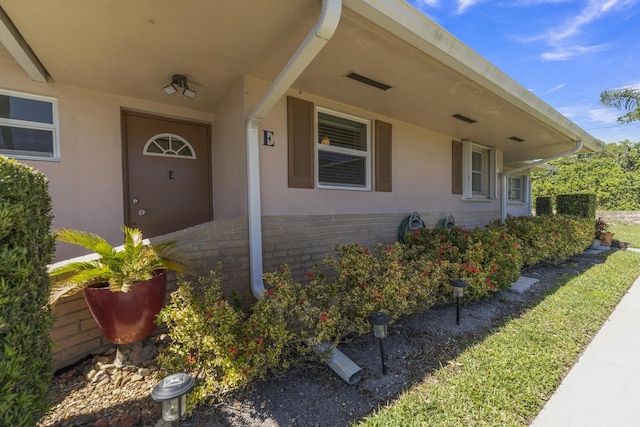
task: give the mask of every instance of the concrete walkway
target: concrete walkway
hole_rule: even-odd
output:
[[[548,402],[531,425],[535,427],[611,427],[640,426],[640,277],[635,282],[584,352]]]

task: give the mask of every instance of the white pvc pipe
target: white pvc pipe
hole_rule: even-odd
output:
[[[507,205],[508,193],[507,195],[508,177],[522,171],[530,169],[538,165],[570,155],[575,154],[583,148],[583,141],[576,141],[575,147],[566,151],[531,163],[502,173],[501,180],[501,222],[504,223],[507,215]]]
[[[249,115],[246,122],[247,166],[248,192],[248,216],[251,282],[252,293],[257,299],[261,299],[264,295],[262,242],[261,201],[259,161],[259,126],[261,121],[286,92],[335,33],[342,11],[342,0],[323,0],[320,16],[316,24],[281,71],[263,97]],[[338,349],[332,347],[326,364],[351,386],[361,379],[361,369]],[[324,351],[328,351],[330,346],[326,344]]]
[[[350,385],[354,385],[361,379],[362,371],[356,364],[343,353],[341,351],[327,343],[323,343],[317,346],[317,351],[320,355],[328,351],[326,362],[329,367],[345,381]]]
[[[248,190],[248,217],[250,256],[251,284],[252,292],[255,297],[260,299],[264,293],[263,274],[261,204],[259,158],[259,141],[258,128],[260,123],[265,116],[282,97],[334,34],[341,16],[342,8],[342,0],[323,0],[320,16],[316,24],[279,74],[263,97],[249,115],[246,122],[247,166]]]

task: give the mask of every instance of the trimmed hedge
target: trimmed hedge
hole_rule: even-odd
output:
[[[0,402],[0,426],[34,426],[47,410],[48,388],[53,375],[52,343],[49,333],[53,320],[47,301],[49,296],[49,280],[46,267],[51,262],[54,249],[54,241],[50,233],[51,220],[51,202],[46,178],[40,173],[13,160],[0,156]]]
[[[536,199],[536,203],[535,207],[537,216],[546,215],[550,215],[553,213],[552,208],[552,197],[539,197]]]
[[[521,254],[524,266],[530,266],[543,263],[554,264],[565,260],[574,255],[581,253],[593,243],[593,237],[592,220],[578,217],[557,215],[553,216],[544,216],[507,218],[504,225],[500,225],[499,220],[489,224],[489,228],[506,229],[507,233],[517,238],[521,246]]]
[[[588,218],[592,220],[595,218],[596,210],[596,194],[570,194],[568,195],[559,195],[556,197],[557,211],[557,215],[564,215],[575,216],[584,218]]]

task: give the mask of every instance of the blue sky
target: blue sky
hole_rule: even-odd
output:
[[[606,89],[631,86],[640,88],[640,0],[406,0],[512,78],[595,137],[605,142],[618,142],[626,139],[640,143],[640,122],[623,125],[617,123],[616,118],[625,112],[602,106],[599,102],[601,92]]]

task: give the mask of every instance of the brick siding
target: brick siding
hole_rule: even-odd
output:
[[[274,271],[286,262],[290,267],[295,280],[302,281],[316,263],[320,264],[336,244],[358,243],[371,248],[376,242],[391,243],[397,240],[397,232],[400,222],[410,213],[384,214],[309,215],[305,216],[270,216],[262,218],[263,248],[263,268],[265,272]],[[153,240],[179,240],[179,249],[196,275],[205,275],[221,263],[222,290],[229,296],[233,290],[241,297],[252,298],[250,287],[250,272],[247,217],[238,217],[230,219],[217,220],[172,233]],[[83,295],[79,294],[60,300],[54,308],[55,322],[51,335],[54,341],[54,356],[57,369],[73,364],[88,355],[100,353],[113,345],[99,330],[84,302]],[[484,225],[501,216],[499,211],[480,212],[441,212],[419,213],[428,228],[434,227],[440,219],[453,216],[457,226],[469,228]],[[169,275],[168,293],[175,289],[175,275]]]

